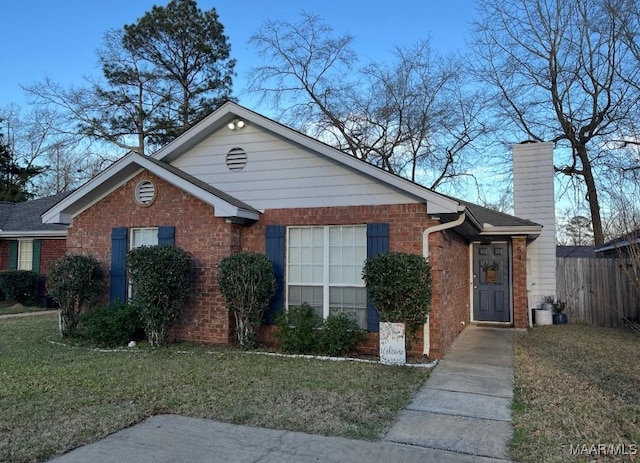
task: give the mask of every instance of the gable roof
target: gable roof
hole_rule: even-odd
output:
[[[151,156],[142,156],[132,151],[43,214],[43,221],[50,223],[70,223],[73,217],[113,191],[123,183],[145,169],[213,206],[217,216],[238,218],[242,220],[257,220],[260,213],[252,206],[218,189],[172,165],[175,160],[236,119],[240,119],[296,145],[365,176],[378,183],[426,203],[428,213],[440,215],[443,221],[453,220],[463,213],[466,217],[464,235],[471,238],[479,234],[492,235],[525,234],[536,237],[542,229],[540,225],[441,194],[347,154],[313,138],[232,102],[227,102],[203,120]]]
[[[195,126],[152,155],[153,158],[170,163],[208,137],[211,133],[224,127],[235,119],[241,119],[253,125],[258,126],[283,138],[349,168],[366,175],[378,182],[382,183],[426,201],[428,205],[428,210],[433,213],[454,213],[462,211],[457,201],[359,159],[334,148],[322,142],[244,107],[232,102],[227,102]]]
[[[609,241],[598,247],[595,250],[596,253],[601,253],[618,250],[630,246],[636,245],[640,243],[640,229],[636,229],[628,233],[626,233],[614,239]]]
[[[231,196],[164,162],[131,151],[77,190],[47,210],[42,215],[42,220],[46,223],[70,223],[73,217],[112,192],[125,182],[145,169],[162,179],[214,207],[215,215],[219,217],[255,220],[259,218],[259,211]]]
[[[49,236],[65,236],[67,229],[66,225],[43,223],[41,218],[41,214],[55,204],[70,194],[70,192],[65,192],[51,196],[19,203],[0,202],[0,237],[26,237]]]

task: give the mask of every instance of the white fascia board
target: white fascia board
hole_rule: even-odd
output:
[[[115,190],[144,169],[148,170],[157,176],[214,207],[216,217],[240,217],[257,220],[259,216],[257,212],[245,210],[237,207],[198,187],[152,162],[136,152],[130,152],[84,185],[47,211],[42,216],[43,223],[71,223],[72,218]],[[112,179],[119,176],[123,177],[108,188],[103,188]],[[84,198],[83,205],[79,207],[78,205]],[[102,187],[100,194],[95,193]]]
[[[124,156],[69,195],[41,215],[43,223],[59,223],[70,224],[74,216],[78,214],[116,189],[120,186],[120,182],[90,200],[88,205],[81,207],[77,207],[77,203],[83,199],[90,198],[92,193],[97,189],[126,168],[132,165],[135,153],[133,151]],[[136,171],[133,176],[137,175]],[[72,207],[76,204],[76,208]]]
[[[542,228],[541,226],[512,226],[508,227],[502,226],[493,226],[489,224],[484,224],[480,233],[480,235],[522,235],[537,236],[541,234]]]
[[[404,192],[424,200],[427,204],[428,213],[455,213],[460,212],[459,203],[454,200],[362,161],[299,132],[231,102],[227,102],[197,125],[154,154],[153,158],[170,162],[218,129],[226,126],[228,121],[238,118],[246,122],[273,132],[281,137],[327,157],[340,164],[345,165],[357,171]]]
[[[216,217],[241,217],[258,221],[259,213],[238,207],[199,187],[150,161],[141,155],[137,155],[135,162],[147,170],[166,181],[208,204],[214,207],[214,213]]]
[[[67,229],[63,230],[50,230],[28,231],[0,231],[0,238],[43,238],[60,239],[64,239],[67,235]]]

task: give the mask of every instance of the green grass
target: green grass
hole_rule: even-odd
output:
[[[136,423],[154,414],[171,413],[251,425],[362,439],[378,439],[398,412],[429,376],[426,370],[358,363],[269,357],[243,353],[230,348],[207,349],[192,345],[178,345],[156,350],[144,347],[112,352],[100,352],[84,347],[59,344],[56,316],[44,316],[0,320],[0,462],[42,461]]]
[[[527,334],[517,336],[515,340],[515,393],[513,409],[514,434],[511,445],[512,457],[520,462],[617,462],[640,461],[640,336],[635,332],[574,325],[536,327]],[[608,453],[573,455],[571,449],[600,444],[618,446],[618,454]],[[622,453],[625,448],[628,453],[636,452],[635,456]]]

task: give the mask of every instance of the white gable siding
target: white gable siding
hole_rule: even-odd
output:
[[[540,236],[528,245],[527,252],[527,285],[529,292],[529,304],[534,308],[544,295],[556,295],[556,271],[555,210],[553,156],[553,143],[527,143],[513,146],[514,204],[514,211],[516,216],[541,224],[543,228]]]
[[[173,165],[209,184],[243,201],[259,210],[307,207],[397,204],[425,201],[376,181],[368,176],[271,134],[248,125],[244,129],[233,131],[224,128],[213,134],[173,161]],[[242,171],[231,172],[226,165],[226,155],[232,148],[242,148],[247,154],[247,163]]]

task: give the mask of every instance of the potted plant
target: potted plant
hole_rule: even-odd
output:
[[[554,313],[552,317],[553,319],[553,324],[567,324],[568,320],[567,315],[563,313],[566,308],[566,303],[562,301],[558,300],[553,303]]]
[[[551,295],[545,295],[544,297],[543,295],[542,307],[540,307],[544,310],[552,310],[554,306],[555,300],[555,296]]]

